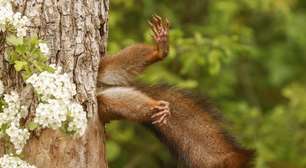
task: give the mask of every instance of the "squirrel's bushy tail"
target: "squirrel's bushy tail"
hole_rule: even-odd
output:
[[[223,121],[217,108],[206,98],[202,98],[181,90],[165,86],[156,86],[152,87],[138,87],[141,91],[156,99],[163,100],[170,103],[171,116],[168,121],[167,125],[161,126],[162,127],[156,126],[154,129],[160,139],[167,144],[170,149],[178,159],[183,160],[188,168],[247,168],[251,167],[251,162],[254,155],[254,151],[248,150],[243,148],[229,135],[224,130],[222,126],[223,125]]]

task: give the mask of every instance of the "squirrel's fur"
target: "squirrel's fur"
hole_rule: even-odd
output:
[[[150,126],[158,136],[169,148],[172,153],[180,160],[182,160],[186,167],[195,168],[247,168],[251,166],[250,162],[253,155],[253,151],[244,149],[234,141],[234,140],[222,127],[223,121],[217,108],[206,98],[201,97],[196,97],[189,92],[166,86],[157,86],[149,87],[143,86],[137,88],[142,92],[155,99],[161,99],[169,102],[171,114],[166,125],[160,126]]]
[[[238,145],[226,134],[222,128],[222,123],[217,116],[217,109],[206,99],[198,100],[183,91],[176,89],[162,86],[148,87],[136,86],[138,87],[131,87],[131,83],[136,75],[140,73],[149,65],[166,57],[169,49],[168,42],[168,30],[169,26],[168,21],[163,21],[160,17],[155,16],[150,24],[154,34],[154,38],[156,42],[156,46],[141,44],[131,46],[124,49],[112,57],[106,57],[102,59],[99,69],[98,76],[98,85],[103,86],[102,89],[98,88],[97,98],[99,107],[99,113],[103,122],[108,122],[115,119],[125,119],[151,125],[162,141],[169,146],[169,148],[178,159],[183,161],[186,167],[193,168],[248,168],[252,157],[252,151],[244,149]]]

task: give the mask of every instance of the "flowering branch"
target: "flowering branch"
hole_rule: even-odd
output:
[[[13,146],[16,152],[9,150],[9,155],[5,155],[0,158],[0,168],[16,167],[17,168],[36,168],[21,160],[17,156],[21,154],[23,149],[31,135],[31,131],[47,128],[58,129],[65,133],[77,136],[83,136],[87,127],[87,118],[86,113],[81,105],[73,99],[76,94],[76,87],[67,73],[63,73],[61,68],[56,66],[47,64],[49,52],[49,49],[46,43],[36,37],[26,37],[29,21],[26,16],[22,16],[19,12],[13,12],[10,0],[0,0],[0,36],[2,45],[5,50],[5,58],[8,63],[12,64],[17,72],[20,72],[27,85],[32,85],[38,99],[38,105],[35,111],[34,117],[29,118],[30,121],[26,124],[22,124],[21,120],[26,120],[28,115],[28,110],[21,103],[19,95],[14,91],[5,94],[5,87],[0,79],[0,139],[5,139],[9,141],[9,146]]]

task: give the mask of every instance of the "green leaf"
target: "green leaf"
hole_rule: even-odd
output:
[[[39,126],[39,125],[33,122],[30,122],[27,126],[28,129],[32,131],[38,128]]]
[[[15,65],[14,66],[16,71],[18,72],[24,69],[24,67],[28,65],[27,62],[23,61],[15,61]]]
[[[45,69],[46,71],[51,73],[55,72],[55,69],[54,68],[49,66],[50,65],[46,65]]]
[[[107,160],[111,161],[116,159],[119,155],[121,151],[120,146],[116,143],[113,141],[109,141],[107,142],[106,143],[106,148],[108,152],[107,155]]]
[[[4,134],[6,130],[9,126],[9,124],[5,123],[6,124],[2,124],[0,128],[0,133],[3,134]]]
[[[28,79],[34,72],[33,73],[30,67],[31,66],[25,66],[24,69],[25,71],[22,72],[22,76],[24,80]]]
[[[210,74],[213,75],[217,75],[219,72],[221,67],[220,58],[220,53],[219,51],[214,49],[214,50],[211,51],[208,56],[208,61],[210,65],[209,70]]]
[[[5,54],[7,54],[5,56],[8,60],[10,64],[14,64],[15,60],[16,62],[16,56],[17,58],[16,52],[13,51],[15,50],[7,50]]]
[[[36,47],[39,42],[39,41],[38,37],[34,36],[32,37],[30,37],[28,41],[29,44]]]
[[[21,38],[19,38],[13,35],[9,35],[6,39],[7,43],[10,45],[17,46],[18,45],[22,45],[23,43],[23,39]]]
[[[28,49],[25,45],[18,45],[17,47],[16,45],[14,52],[15,50],[16,54],[23,55],[27,53]]]

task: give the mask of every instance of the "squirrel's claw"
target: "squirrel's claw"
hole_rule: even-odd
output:
[[[163,19],[159,16],[157,15],[153,15],[151,20],[148,23],[151,28],[153,32],[154,36],[153,36],[156,42],[159,43],[161,41],[166,41],[164,40],[168,38],[169,24],[170,26],[168,19]]]
[[[156,121],[151,122],[154,124],[162,124],[166,123],[167,120],[166,119],[167,116],[165,115],[163,115]]]
[[[153,119],[152,125],[153,124],[159,124],[163,125],[166,124],[169,117],[171,113],[170,112],[169,103],[165,101],[160,101],[159,100],[158,105],[157,105],[152,108],[152,110],[153,110],[157,112],[150,117]]]

